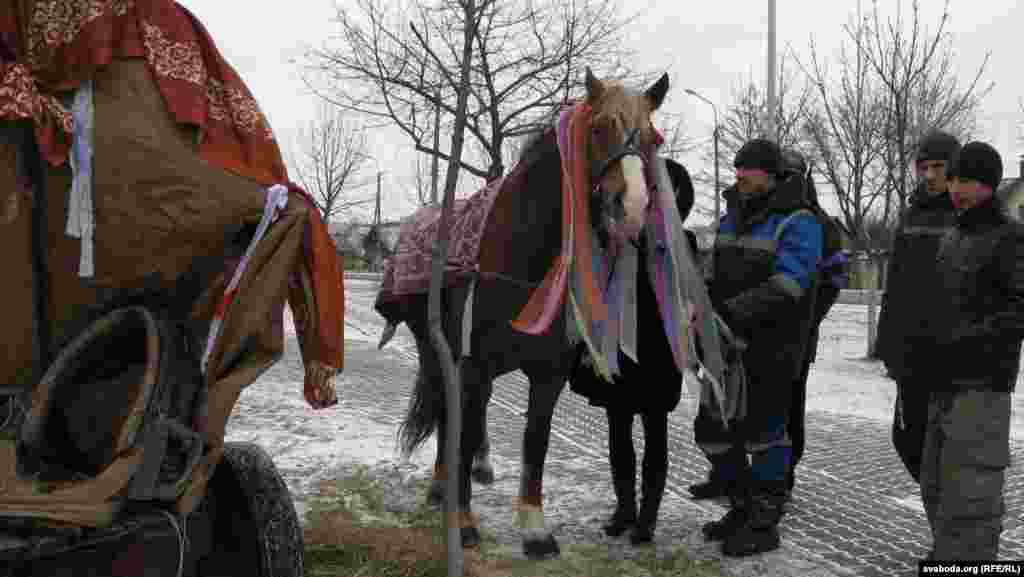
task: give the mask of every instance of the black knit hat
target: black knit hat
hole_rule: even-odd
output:
[[[922,139],[919,145],[917,155],[916,162],[931,161],[943,161],[950,163],[960,148],[959,141],[951,134],[941,131],[936,130],[929,133]]]
[[[957,178],[967,178],[990,186],[993,190],[997,189],[1002,178],[1003,168],[1001,157],[995,149],[986,143],[976,141],[966,144],[959,152],[952,164],[951,176]]]
[[[679,163],[671,159],[666,158],[665,160],[670,179],[674,190],[678,211],[682,220],[686,220],[693,206],[695,199],[694,191],[691,179],[685,167]]]
[[[777,144],[767,139],[753,139],[744,144],[737,153],[734,162],[734,168],[757,169],[763,170],[773,175],[778,175],[781,171],[782,160],[780,150]]]
[[[789,174],[805,175],[807,172],[807,164],[805,159],[799,151],[791,148],[784,148],[781,153],[782,173]]]

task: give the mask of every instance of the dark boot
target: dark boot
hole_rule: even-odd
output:
[[[722,551],[724,555],[732,557],[744,557],[776,550],[780,545],[778,526],[782,516],[787,491],[786,480],[780,481],[762,481],[752,484],[750,506],[746,520],[742,526],[724,541]]]
[[[708,480],[702,483],[690,485],[688,488],[694,500],[714,499],[729,497],[732,493],[737,478],[746,472],[748,468],[746,454],[741,451],[730,451],[729,453],[718,455],[707,455],[712,465]]]
[[[602,526],[605,534],[611,537],[618,537],[624,533],[633,526],[637,519],[635,478],[614,481],[617,505],[612,517]]]
[[[719,541],[727,539],[745,524],[750,506],[750,497],[747,483],[745,478],[736,480],[733,484],[729,494],[730,508],[720,520],[707,523],[701,528],[706,541]]]
[[[663,496],[666,482],[666,473],[657,473],[659,474],[644,475],[645,479],[642,496],[642,501],[636,524],[630,534],[630,540],[633,545],[648,543],[652,542],[661,501]]]
[[[732,488],[733,482],[718,478],[712,474],[705,482],[690,485],[688,489],[694,500],[716,499],[728,496]]]

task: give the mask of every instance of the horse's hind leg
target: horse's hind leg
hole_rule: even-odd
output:
[[[446,420],[442,415],[436,431],[436,439],[437,441],[435,463],[431,481],[431,485],[428,495],[428,504],[435,507],[443,507],[446,490],[446,483],[448,476],[448,468],[445,459],[447,433]]]
[[[474,466],[474,457],[480,453],[486,432],[486,409],[491,397],[493,382],[485,373],[485,369],[475,363],[471,357],[461,360],[459,369],[462,383],[462,424],[460,444],[459,489],[461,531],[463,547],[476,547],[480,542],[479,522],[471,508],[472,494],[471,473]]]
[[[523,538],[523,552],[529,559],[544,559],[556,557],[561,553],[556,539],[545,527],[543,508],[543,471],[550,438],[553,411],[565,384],[564,378],[547,374],[537,377],[527,372],[530,381],[529,402],[526,428],[523,441],[523,457],[517,517]]]
[[[490,459],[490,445],[486,415],[487,407],[485,404],[483,417],[480,422],[481,426],[480,436],[482,440],[479,449],[475,454],[471,473],[473,481],[485,485],[493,484],[495,477],[493,466]]]
[[[435,464],[430,489],[428,495],[428,503],[432,506],[439,507],[443,506],[446,489],[445,483],[447,479],[447,466],[445,462],[445,445],[447,437],[446,426],[443,420],[438,426]],[[471,476],[472,480],[483,485],[493,484],[495,477],[493,466],[490,459],[490,447],[486,417],[486,405],[484,411],[484,417],[479,421],[481,430],[479,434],[482,441],[479,448],[475,453],[472,463]],[[489,382],[488,387],[493,386]]]

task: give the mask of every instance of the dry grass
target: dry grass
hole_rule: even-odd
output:
[[[447,553],[441,515],[424,505],[426,484],[421,485],[419,505],[415,511],[399,513],[385,512],[383,505],[383,487],[363,470],[348,478],[321,484],[319,494],[312,504],[305,533],[306,547],[306,576],[314,577],[447,577]],[[485,532],[481,549],[465,551],[465,577],[621,577],[722,577],[717,563],[694,563],[680,550],[655,554],[654,548],[648,548],[627,559],[613,558],[607,544],[563,545],[561,558],[542,562],[526,561]]]

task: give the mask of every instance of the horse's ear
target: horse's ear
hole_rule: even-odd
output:
[[[589,66],[587,66],[585,74],[585,85],[587,92],[587,100],[591,102],[598,100],[602,96],[605,89],[604,83],[594,76]]]
[[[661,105],[667,93],[669,86],[669,81],[668,74],[664,73],[657,82],[648,89],[645,94],[650,103],[652,111],[657,110]]]

